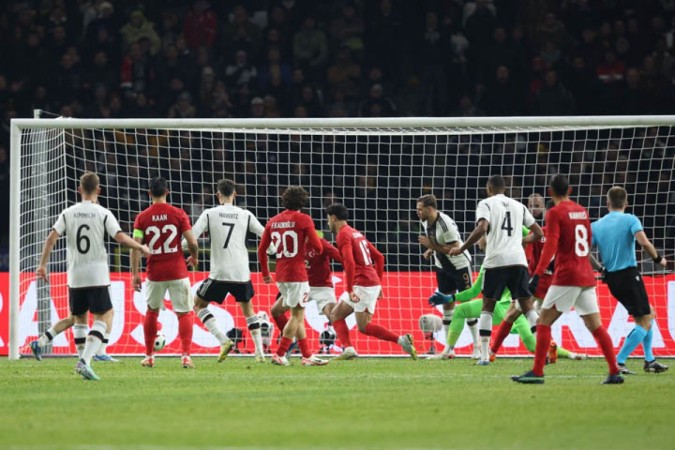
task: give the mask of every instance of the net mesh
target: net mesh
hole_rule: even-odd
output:
[[[61,238],[50,259],[51,284],[37,283],[33,276],[45,238],[61,210],[78,200],[78,177],[86,170],[100,174],[102,192],[98,201],[116,215],[124,231],[131,233],[136,214],[148,206],[147,184],[150,177],[160,175],[170,181],[170,202],[186,211],[194,223],[203,210],[216,204],[214,185],[221,178],[231,178],[237,183],[237,205],[251,210],[263,224],[280,210],[279,195],[289,185],[302,185],[310,194],[311,202],[306,210],[331,242],[323,208],[334,201],[344,202],[351,212],[350,223],[379,248],[386,257],[385,298],[378,303],[374,321],[398,334],[413,332],[422,353],[433,345],[418,328],[419,315],[434,312],[426,303],[436,286],[431,264],[420,256],[424,251],[416,241],[421,227],[415,213],[415,199],[430,192],[439,199],[439,209],[455,219],[464,238],[473,230],[476,204],[483,197],[486,178],[496,172],[505,176],[510,196],[526,204],[531,193],[546,196],[546,183],[554,173],[569,174],[574,199],[588,208],[593,221],[605,213],[605,192],[615,184],[627,188],[632,212],[641,218],[646,232],[659,251],[672,256],[674,244],[673,143],[672,126],[620,128],[565,127],[555,128],[535,127],[418,128],[194,129],[23,129],[21,136],[20,238],[21,304],[19,345],[25,344],[68,313],[65,240]],[[141,354],[144,299],[131,289],[128,252],[109,242],[116,319],[109,346],[112,353]],[[597,355],[594,341],[585,335],[578,319],[571,318],[554,333],[563,345]],[[400,347],[352,332],[361,354],[401,354]],[[237,306],[229,299],[221,307],[213,306],[224,327],[247,328]],[[254,277],[256,310],[268,311],[276,290],[259,282],[257,273]],[[196,324],[195,353],[216,353],[217,342]],[[176,320],[167,310],[160,318],[170,343],[166,350],[178,349]],[[326,327],[325,318],[308,310],[310,337],[319,350],[319,333]],[[68,331],[54,340],[54,354],[73,353],[72,337]],[[209,270],[208,253],[204,254],[199,271],[190,275],[195,289]],[[602,316],[608,321],[615,316],[615,301],[601,297]],[[527,354],[515,337],[506,341],[505,354]],[[467,330],[458,343],[458,354],[471,353]],[[256,240],[249,240],[252,272],[259,272],[255,250]],[[655,271],[650,258],[638,254],[643,273]],[[477,247],[472,249],[474,268],[477,272],[483,257]],[[239,345],[242,352],[253,351],[251,339]],[[615,343],[631,328],[617,327]],[[343,290],[343,283],[337,282],[337,294]],[[652,300],[665,304],[665,297]]]

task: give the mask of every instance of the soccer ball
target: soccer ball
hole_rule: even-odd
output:
[[[441,330],[443,326],[442,319],[438,316],[434,314],[426,314],[419,317],[419,326],[424,334],[431,334]]]
[[[165,347],[166,343],[166,339],[163,333],[159,332],[158,332],[155,339],[154,344],[154,350],[156,351],[160,351]]]

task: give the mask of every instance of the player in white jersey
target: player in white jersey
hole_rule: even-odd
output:
[[[489,365],[489,347],[492,330],[493,313],[496,302],[501,296],[505,288],[509,289],[513,298],[517,300],[534,333],[538,316],[533,306],[529,284],[528,264],[522,243],[530,243],[541,238],[543,234],[541,227],[537,225],[532,215],[523,204],[504,195],[506,187],[503,176],[495,175],[488,180],[487,187],[488,198],[479,202],[476,213],[477,225],[467,240],[462,246],[450,249],[450,256],[458,255],[479,241],[482,236],[486,235],[486,252],[483,264],[485,270],[482,289],[483,297],[483,305],[479,322],[479,331],[481,338],[481,355],[478,365]],[[522,225],[533,232],[522,238]]]
[[[423,255],[425,259],[433,258],[436,269],[437,288],[432,297],[441,296],[445,298],[460,291],[468,289],[472,286],[471,257],[468,250],[457,256],[447,256],[450,248],[462,246],[463,242],[456,224],[450,217],[442,212],[438,211],[437,200],[434,195],[428,194],[417,199],[416,210],[424,230],[424,235],[419,236],[418,242],[427,249]],[[443,323],[444,333],[446,337],[454,312],[454,300],[443,304]],[[474,353],[478,350],[478,338],[477,319],[466,321],[474,337]],[[443,352],[436,355],[434,359],[449,359],[454,357],[454,352],[447,345]]]
[[[80,179],[79,191],[83,201],[64,210],[59,216],[44,245],[39,265],[35,273],[38,278],[48,281],[47,272],[47,263],[54,246],[60,236],[66,235],[68,270],[69,304],[73,323],[87,325],[87,311],[93,315],[94,321],[86,340],[85,346],[75,369],[84,379],[99,380],[90,365],[91,360],[104,339],[104,335],[111,327],[113,315],[112,304],[109,292],[110,281],[107,250],[105,237],[106,233],[119,243],[148,255],[149,251],[147,246],[139,244],[122,231],[114,215],[107,209],[96,203],[100,192],[99,179],[95,173],[87,172]]]
[[[230,180],[220,180],[217,185],[217,195],[220,205],[206,210],[200,215],[193,228],[194,235],[198,237],[207,232],[210,239],[210,273],[208,278],[202,283],[195,296],[195,312],[204,325],[220,341],[221,349],[218,362],[223,361],[232,349],[234,344],[218,326],[215,318],[208,308],[209,302],[222,303],[229,293],[235,298],[246,318],[248,328],[255,346],[255,358],[257,362],[264,362],[264,353],[259,320],[251,304],[251,299],[254,295],[249,266],[249,254],[246,245],[246,237],[249,232],[261,237],[264,228],[251,212],[233,205],[236,196],[235,183]]]

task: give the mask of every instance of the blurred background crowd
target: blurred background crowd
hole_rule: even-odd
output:
[[[671,0],[359,0],[330,1],[288,0],[207,1],[203,0],[125,1],[85,0],[5,0],[0,5],[0,241],[8,243],[9,121],[16,117],[32,117],[35,108],[70,117],[105,118],[212,118],[466,116],[637,114],[672,114],[675,110],[675,2]],[[635,184],[652,183],[672,191],[672,164],[661,162],[674,154],[666,136],[664,147],[656,151],[657,169],[654,180],[634,178]],[[602,148],[602,155],[590,162],[604,164],[607,153],[627,172],[642,158],[621,142]],[[608,180],[587,179],[587,187],[602,192]],[[665,195],[668,211],[672,211],[672,195]],[[461,151],[451,157],[463,158]]]

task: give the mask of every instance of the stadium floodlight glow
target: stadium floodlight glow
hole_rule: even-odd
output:
[[[455,220],[465,239],[472,228],[477,202],[485,196],[484,184],[490,174],[505,175],[511,196],[525,203],[532,192],[547,197],[546,186],[551,173],[569,174],[575,200],[588,208],[593,221],[605,212],[604,194],[611,185],[625,185],[633,211],[641,220],[658,251],[672,259],[673,236],[668,234],[668,204],[675,201],[670,187],[675,156],[674,116],[591,116],[587,117],[405,118],[369,119],[13,119],[11,125],[10,252],[10,359],[18,359],[20,347],[50,326],[56,318],[55,304],[67,305],[67,288],[64,277],[55,277],[51,285],[35,282],[34,274],[45,237],[62,209],[77,201],[77,181],[84,170],[96,171],[101,178],[101,204],[112,210],[128,233],[135,217],[148,203],[147,179],[158,174],[168,179],[171,187],[170,202],[186,210],[194,222],[203,208],[214,206],[213,185],[221,178],[233,178],[239,186],[237,204],[252,210],[263,224],[280,210],[278,196],[287,185],[303,185],[311,195],[308,211],[319,230],[328,231],[323,208],[332,201],[341,201],[350,208],[350,221],[386,255],[386,270],[408,278],[401,289],[386,291],[377,311],[388,309],[387,295],[399,297],[392,303],[416,305],[407,310],[377,317],[407,317],[424,304],[436,286],[422,285],[413,278],[432,269],[416,239],[420,228],[415,212],[415,199],[430,192],[439,198],[439,208]],[[111,244],[111,272],[129,272],[128,251]],[[65,241],[61,239],[51,256],[49,268],[52,273],[65,272]],[[416,330],[419,315],[410,318],[411,330],[397,330],[394,323],[382,323],[396,333]],[[474,269],[478,269],[482,259],[477,247],[472,250]],[[116,353],[140,353],[139,347],[116,348]],[[392,354],[395,348],[385,343],[376,354]],[[654,270],[650,259],[641,262],[643,273]],[[26,305],[37,314],[28,318],[21,310]],[[134,302],[122,289],[121,302]]]

